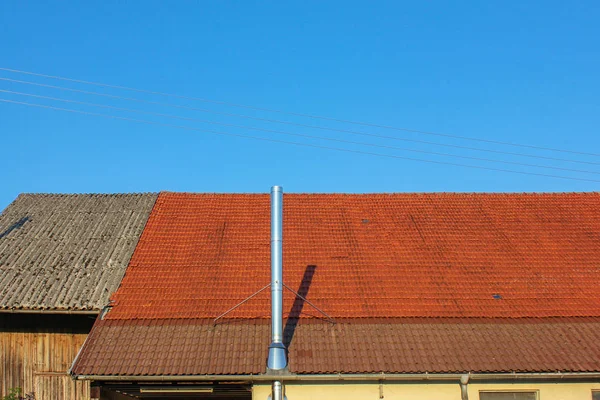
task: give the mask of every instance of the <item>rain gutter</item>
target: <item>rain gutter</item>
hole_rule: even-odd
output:
[[[157,375],[153,376],[117,375],[76,375],[72,377],[77,380],[110,381],[130,381],[145,382],[152,381],[156,382],[169,381],[237,381],[264,382],[276,380],[287,382],[302,381],[433,381],[463,381],[467,375],[469,384],[473,381],[518,380],[565,380],[569,379],[582,380],[600,380],[600,372],[552,372],[550,373],[473,373],[469,374],[459,373],[425,373],[405,374],[385,373],[363,374],[260,374],[220,375]]]

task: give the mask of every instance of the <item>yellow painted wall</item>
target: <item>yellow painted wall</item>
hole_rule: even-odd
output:
[[[335,384],[317,383],[305,384],[296,382],[286,384],[286,393],[288,400],[318,400],[322,399],[347,400],[378,400],[380,391],[378,383],[339,383]],[[513,384],[509,383],[487,384],[469,383],[469,400],[479,400],[479,391],[496,390],[510,391],[529,390],[537,390],[539,394],[538,400],[592,400],[591,389],[600,390],[600,382],[594,383],[536,383],[532,384],[522,383]],[[459,383],[442,383],[416,384],[392,383],[388,382],[383,384],[383,399],[396,400],[461,400]],[[253,400],[266,400],[270,392],[270,385],[255,384],[253,388]]]

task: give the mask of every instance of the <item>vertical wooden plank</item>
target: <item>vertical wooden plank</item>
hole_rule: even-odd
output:
[[[54,400],[66,399],[71,400],[89,400],[89,382],[73,381],[67,372],[86,337],[87,333],[73,333],[72,327],[68,326],[59,327],[51,324],[41,327],[37,320],[38,316],[34,315],[28,317],[20,316],[21,322],[25,321],[23,329],[11,328],[10,320],[0,314],[0,397],[5,396],[10,388],[21,387],[24,393],[36,392],[36,400],[43,398]]]
[[[20,379],[20,373],[22,369],[22,363],[19,357],[18,350],[18,334],[11,334],[11,344],[10,349],[11,355],[10,359],[13,367],[11,385],[13,387],[19,387],[23,385]]]
[[[27,332],[28,351],[27,356],[29,361],[28,362],[29,366],[27,370],[27,385],[30,391],[35,391],[34,372],[37,366],[37,350],[35,345],[36,343],[36,332]]]
[[[0,356],[0,396],[5,396],[5,385],[4,378],[6,374],[6,370],[5,365],[6,361],[4,355],[4,349],[6,348],[5,339],[6,335],[2,333],[0,333],[0,352],[3,352]]]
[[[89,389],[89,384],[86,382],[75,382],[66,374],[59,374],[41,373],[35,376],[35,386],[36,400],[89,400],[90,396]]]

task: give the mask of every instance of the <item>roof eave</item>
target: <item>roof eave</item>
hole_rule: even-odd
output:
[[[600,372],[541,372],[523,373],[517,372],[499,373],[388,373],[344,374],[250,374],[228,375],[157,375],[153,376],[117,375],[72,375],[75,380],[110,381],[157,382],[166,381],[220,381],[224,380],[231,381],[264,382],[276,380],[288,382],[299,381],[458,381],[467,376],[469,381],[501,381],[505,380],[514,381],[526,381],[547,380],[551,381],[570,380],[599,380],[600,376]]]
[[[59,309],[0,309],[0,313],[26,314],[65,314],[88,315],[98,315],[100,312],[100,310],[81,310]]]

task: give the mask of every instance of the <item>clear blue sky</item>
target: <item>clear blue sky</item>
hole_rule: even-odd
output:
[[[347,1],[258,2],[254,1],[102,1],[94,2],[0,1],[0,66],[74,78],[271,108],[486,139],[600,153],[600,3],[596,1],[486,1],[359,2]],[[599,191],[600,183],[520,175],[270,143],[9,104],[0,102],[0,130],[2,149],[0,209],[22,192],[134,192],[167,190],[202,192],[265,192],[275,183],[292,192],[517,191]],[[497,154],[325,131],[122,101],[0,81],[1,89],[238,124],[392,146],[600,172],[600,165],[572,163]],[[82,85],[1,71],[0,76],[214,110],[412,139],[600,163],[600,157],[537,151],[318,120]],[[354,149],[358,146],[210,125],[194,121],[180,121],[1,93],[0,98],[172,123],[245,135],[254,135]],[[600,175],[488,163],[387,149],[363,148],[378,153],[600,180]]]

